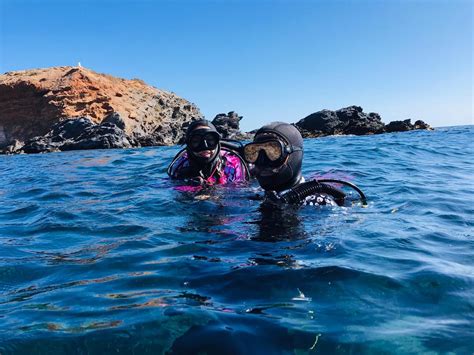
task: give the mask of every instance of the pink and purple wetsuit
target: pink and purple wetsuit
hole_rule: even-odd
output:
[[[218,162],[212,170],[209,176],[204,176],[198,169],[195,176],[188,175],[192,167],[186,151],[182,151],[173,161],[168,168],[168,173],[171,178],[178,179],[192,179],[194,178],[202,180],[202,182],[210,185],[247,181],[249,180],[249,172],[246,164],[239,155],[223,147],[222,147],[219,153]]]

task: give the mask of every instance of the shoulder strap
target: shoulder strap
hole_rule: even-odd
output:
[[[243,156],[243,153],[244,145],[239,141],[231,139],[221,139],[220,144],[221,142],[221,147],[223,147],[231,151],[236,152],[240,155]]]

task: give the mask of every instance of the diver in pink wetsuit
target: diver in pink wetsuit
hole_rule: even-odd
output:
[[[199,120],[191,123],[186,132],[186,148],[179,152],[168,167],[168,175],[173,179],[182,179],[209,185],[248,181],[250,178],[249,169],[246,163],[241,157],[237,151],[222,144],[220,135],[213,124],[206,120]]]

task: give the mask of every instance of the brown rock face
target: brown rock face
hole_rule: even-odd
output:
[[[195,105],[171,93],[147,85],[141,80],[126,80],[99,73],[80,67],[56,67],[52,68],[10,72],[0,76],[0,146],[6,145],[14,140],[24,141],[47,133],[53,125],[67,118],[76,117],[88,117],[95,123],[99,124],[109,115],[115,112],[119,114],[125,125],[124,131],[141,145],[167,145],[177,143],[181,137],[183,124],[194,118],[202,118],[201,114]]]

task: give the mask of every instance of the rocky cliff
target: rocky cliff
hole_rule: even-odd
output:
[[[202,118],[201,114],[195,105],[171,93],[152,87],[137,79],[128,80],[98,73],[82,67],[56,67],[52,68],[10,72],[0,76],[0,148],[11,144],[10,151],[20,151],[24,141],[31,146],[31,140],[36,137],[38,151],[41,144],[46,147],[52,139],[55,144],[44,151],[75,149],[83,149],[88,146],[98,148],[157,145],[169,145],[177,143],[183,135],[183,125],[193,119]],[[64,134],[59,139],[53,134],[65,129],[64,122],[81,118],[81,124],[75,128],[74,134]],[[74,139],[82,139],[82,144],[74,145]],[[100,134],[108,134],[110,139],[101,139]],[[72,128],[66,125],[67,131]],[[81,127],[86,131],[80,132]]]

